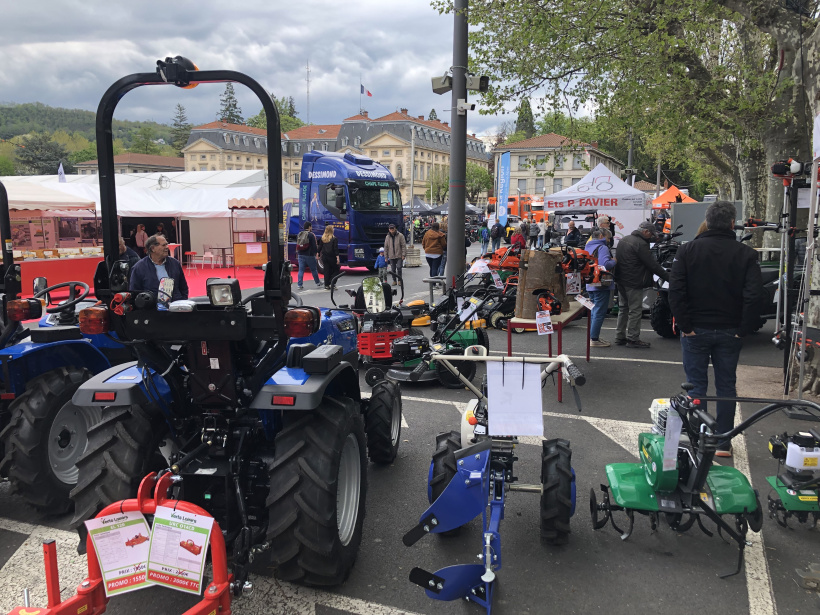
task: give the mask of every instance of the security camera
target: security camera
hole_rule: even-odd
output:
[[[441,95],[446,93],[452,90],[452,77],[446,73],[442,76],[438,77],[432,77],[432,89],[434,93]]]
[[[479,76],[468,74],[466,77],[466,89],[469,91],[487,92],[489,88],[489,76]]]
[[[458,99],[457,104],[457,111],[458,115],[466,115],[466,111],[473,111],[476,105],[473,103],[469,103],[464,99]]]

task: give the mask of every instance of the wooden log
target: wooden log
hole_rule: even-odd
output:
[[[546,252],[538,250],[523,250],[520,262],[519,282],[516,300],[515,316],[521,318],[534,319],[538,300],[532,291],[539,289],[546,288],[552,291],[563,306],[568,306],[569,298],[566,294],[566,280],[564,274],[556,272],[556,266],[561,262],[562,256],[559,252]]]

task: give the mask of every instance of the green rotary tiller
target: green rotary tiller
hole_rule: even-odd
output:
[[[801,524],[811,520],[811,529],[815,527],[820,516],[820,506],[818,502],[820,489],[820,431],[810,428],[806,432],[799,432],[792,435],[785,433],[772,437],[769,441],[769,449],[774,458],[778,460],[778,472],[776,476],[767,476],[766,479],[774,491],[768,495],[769,515],[784,527],[788,527],[788,520],[794,516]]]

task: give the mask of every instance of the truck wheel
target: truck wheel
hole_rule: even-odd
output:
[[[464,384],[442,364],[437,362],[435,367],[437,376],[440,382],[445,388],[452,389],[464,389]],[[467,380],[471,381],[475,375],[476,371],[476,363],[471,361],[466,361],[450,360],[450,362]],[[463,355],[463,349],[459,348],[454,348],[446,351],[444,354],[453,355]]]
[[[666,338],[678,338],[678,331],[673,327],[673,319],[671,310],[665,293],[659,293],[657,298],[650,310],[650,322],[653,329],[660,336]]]
[[[276,454],[270,473],[271,490],[266,502],[269,516],[267,540],[270,544],[270,561],[279,579],[317,586],[340,585],[347,577],[355,561],[361,541],[367,488],[364,421],[356,404],[348,398],[325,396],[319,407],[311,412],[283,412],[283,428],[275,440]]]
[[[71,509],[70,491],[76,485],[78,473],[75,463],[87,448],[90,428],[102,418],[99,408],[75,406],[70,400],[80,385],[92,376],[87,369],[61,367],[38,376],[27,383],[26,391],[9,405],[10,421],[0,436],[4,445],[5,455],[0,466],[0,472],[7,475],[14,489],[29,504],[41,512],[52,514],[63,514]]]
[[[457,431],[451,431],[447,433],[441,433],[436,436],[436,448],[433,454],[428,475],[428,503],[433,504],[445,489],[457,472],[455,452],[461,449],[461,434]],[[460,528],[456,528],[450,531],[439,533],[444,536],[451,536],[456,535],[460,532]]]
[[[75,506],[75,513],[72,527],[78,528],[86,520],[93,517],[106,505],[119,500],[135,497],[137,488],[142,479],[150,472],[161,470],[169,464],[159,451],[160,444],[167,433],[165,422],[147,409],[135,404],[130,406],[113,406],[103,408],[101,420],[89,431],[89,442],[85,454],[77,461],[78,475],[77,485],[70,494]]]
[[[568,542],[570,531],[570,519],[574,506],[574,480],[571,467],[571,451],[569,441],[561,439],[554,439],[542,442],[542,459],[541,480],[543,489],[540,502],[540,523],[542,543],[549,545],[562,545]]]
[[[402,413],[401,393],[398,386],[389,382],[383,381],[374,386],[365,415],[365,429],[367,440],[367,447],[369,459],[375,463],[385,465],[392,463],[396,458],[399,447],[401,433]]]

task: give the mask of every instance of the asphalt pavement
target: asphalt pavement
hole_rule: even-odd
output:
[[[716,535],[710,538],[695,527],[680,535],[663,523],[652,533],[647,517],[637,516],[633,535],[625,541],[609,526],[593,532],[588,505],[590,488],[599,489],[608,463],[637,461],[637,434],[648,429],[651,400],[676,395],[684,378],[679,342],[658,337],[644,318],[641,338],[652,343],[650,349],[592,348],[592,361],[584,361],[586,322],[580,319],[564,331],[564,352],[572,356],[588,380],[579,390],[583,408],[579,411],[565,386],[563,403],[558,403],[554,386],[549,381],[543,391],[544,436],[570,439],[577,482],[577,504],[569,544],[561,547],[543,547],[539,540],[539,496],[520,492],[510,493],[501,532],[503,567],[498,571],[494,613],[595,613],[630,614],[647,609],[664,613],[717,612],[723,615],[816,612],[820,604],[817,592],[798,587],[796,571],[820,560],[818,532],[792,522],[792,529],[784,529],[766,516],[761,534],[750,533],[744,569],[739,575],[725,579],[717,577],[735,568],[738,549]],[[482,613],[480,606],[459,601],[446,603],[428,599],[423,590],[407,581],[411,568],[418,566],[430,571],[453,564],[476,563],[481,546],[481,519],[473,521],[456,537],[427,536],[409,549],[400,540],[427,507],[425,483],[437,433],[458,428],[460,413],[471,397],[468,390],[448,390],[433,384],[402,385],[404,426],[398,459],[389,467],[370,466],[364,534],[358,559],[346,584],[331,590],[312,590],[254,574],[254,593],[233,603],[234,613],[337,615],[341,614]],[[20,604],[23,586],[32,589],[32,605],[45,605],[40,543],[46,537],[58,538],[63,597],[71,595],[84,573],[84,560],[72,551],[77,541],[67,530],[69,517],[45,517],[31,510],[0,483],[0,613]],[[785,431],[793,432],[808,424],[773,415],[735,440],[735,457],[728,461],[749,475],[765,509],[768,487],[764,477],[777,469],[765,445],[770,435]],[[782,355],[771,342],[772,324],[747,339],[741,358],[739,394],[776,396]],[[152,589],[112,599],[108,613],[176,613],[190,607],[197,599],[169,590]],[[523,482],[539,483],[540,445],[533,439],[518,446],[517,474]],[[422,268],[404,268],[406,300],[429,296],[420,279],[429,274],[422,254]],[[512,336],[515,353],[546,354],[546,339],[533,333]],[[310,289],[301,294],[306,305],[330,306],[328,292]],[[506,352],[506,333],[489,331],[492,354]],[[338,284],[354,290],[367,272],[352,269]],[[613,340],[615,318],[607,317],[601,337]],[[746,416],[754,408],[744,406],[740,412]],[[370,390],[361,378],[362,392]]]

